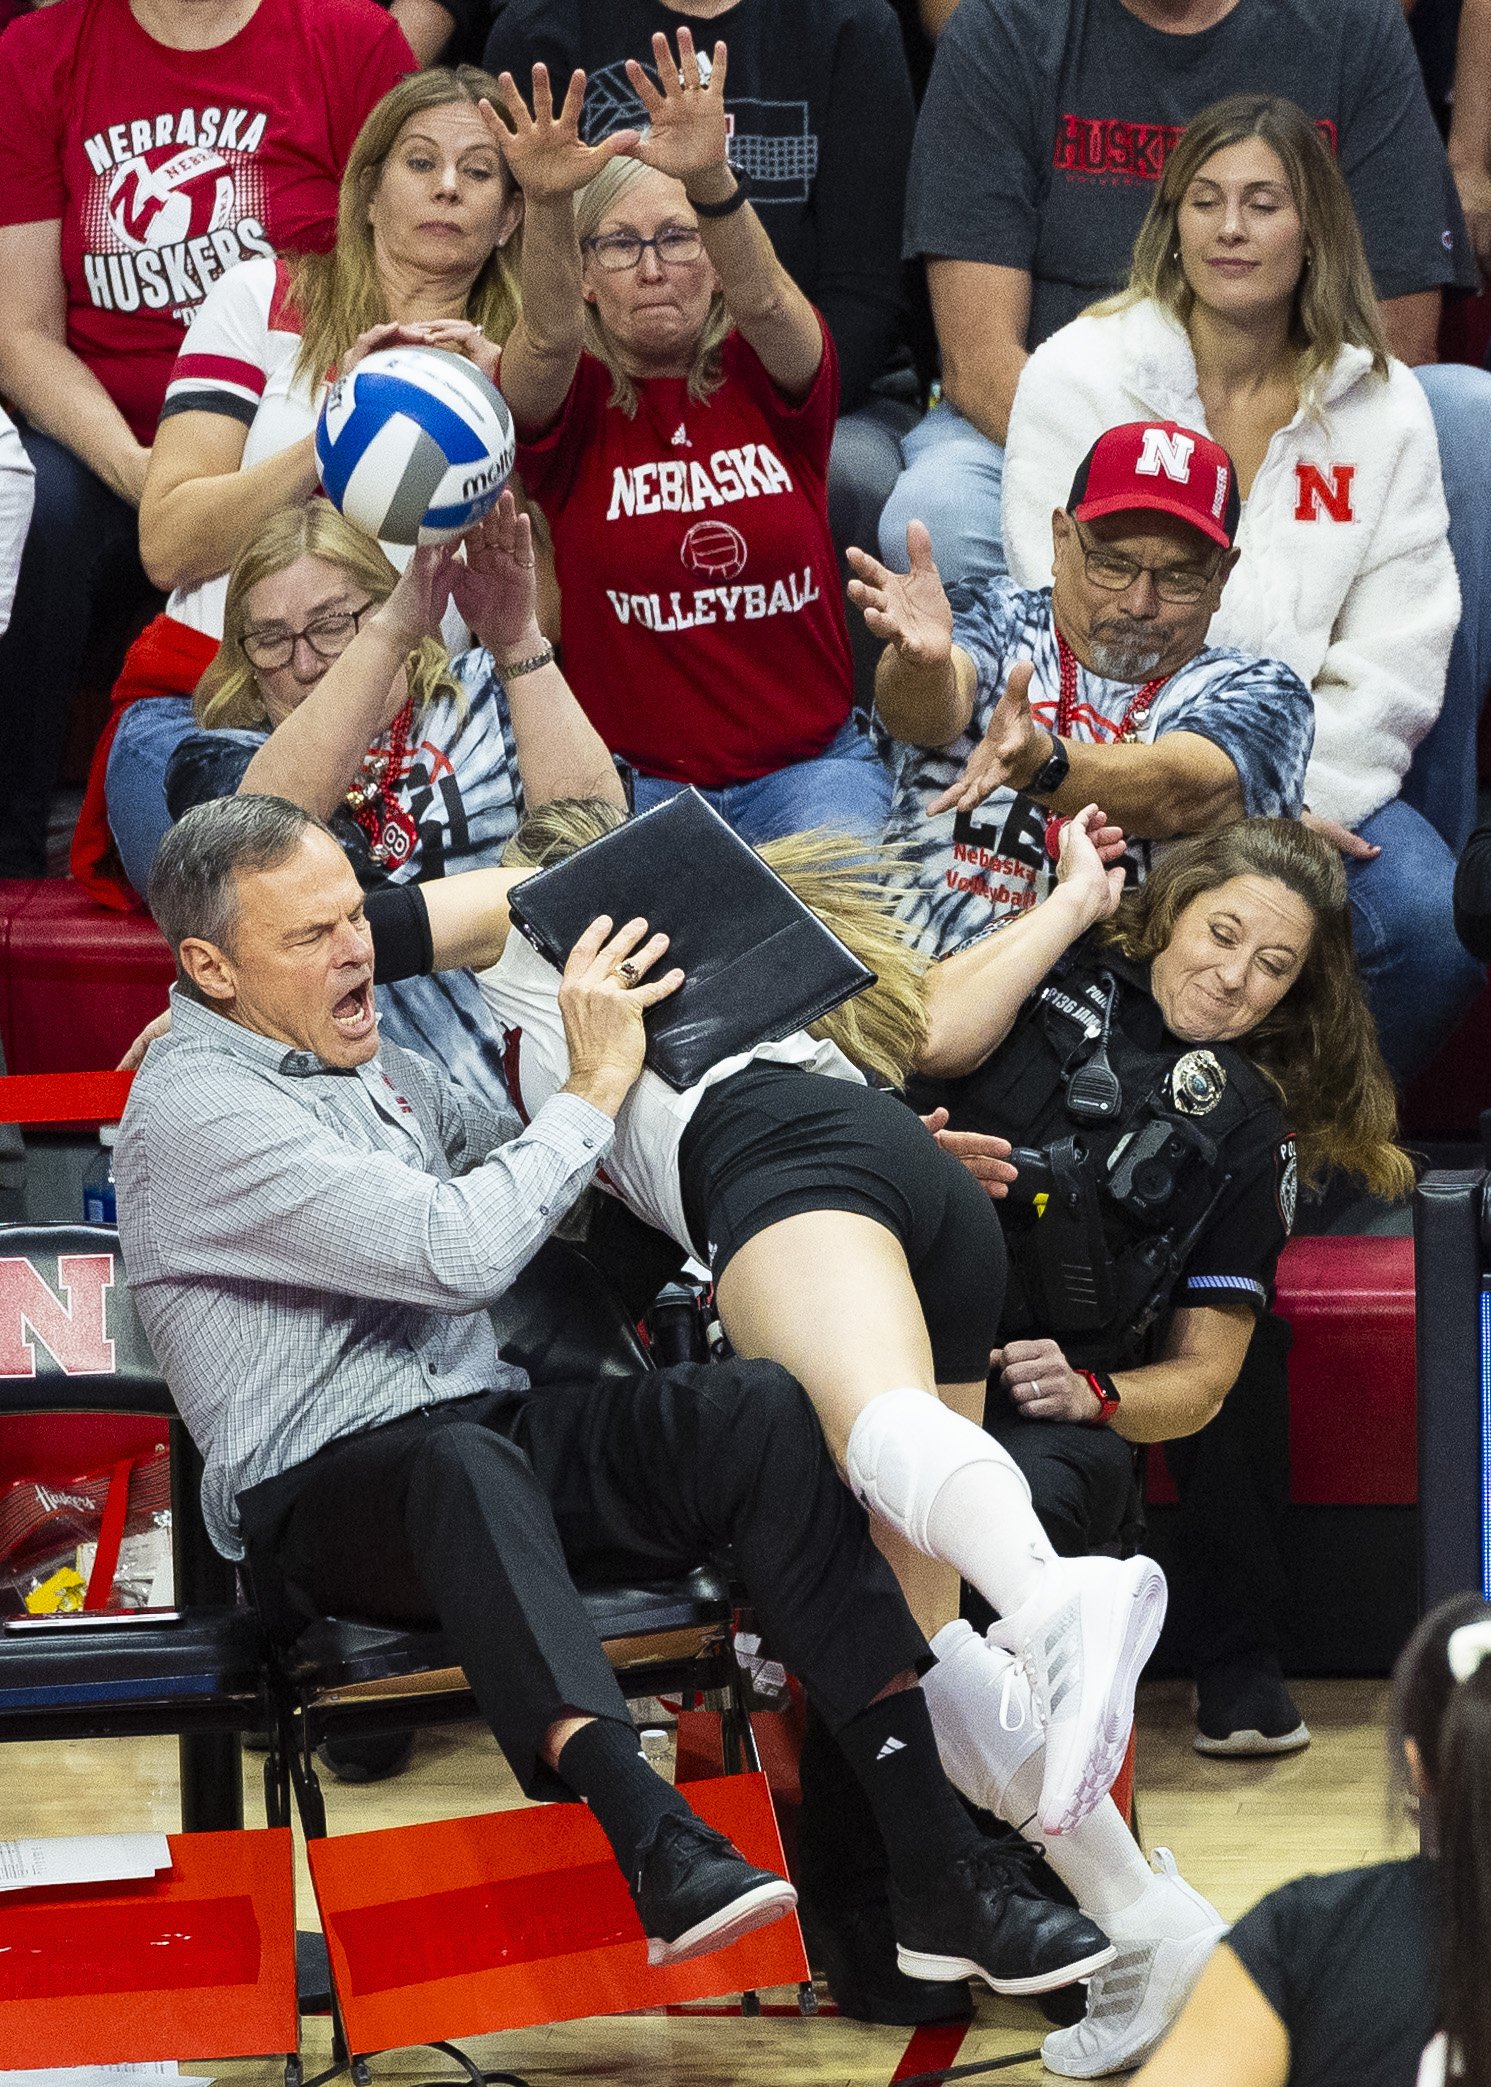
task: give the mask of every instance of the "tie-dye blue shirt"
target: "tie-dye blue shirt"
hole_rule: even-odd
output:
[[[1013,788],[996,789],[974,813],[927,816],[926,803],[954,782],[981,739],[1015,664],[1032,661],[1031,707],[1037,723],[1054,731],[1061,686],[1051,589],[1023,590],[981,578],[951,587],[954,642],[973,660],[976,676],[970,725],[951,745],[933,749],[895,741],[891,758],[895,782],[886,840],[901,850],[916,876],[900,907],[926,956],[944,956],[1037,903],[1050,889],[1055,874],[1044,847],[1049,811]],[[1200,652],[1165,681],[1136,737],[1145,743],[1177,728],[1206,737],[1224,751],[1237,769],[1247,815],[1297,816],[1315,727],[1309,689],[1284,663],[1214,646]],[[1078,664],[1078,701],[1069,738],[1076,743],[1112,743],[1137,691],[1135,684],[1102,678]],[[1130,877],[1142,877],[1160,843],[1134,841],[1129,848]]]

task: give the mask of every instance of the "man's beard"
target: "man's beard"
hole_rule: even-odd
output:
[[[1164,655],[1165,647],[1150,627],[1116,622],[1105,627],[1103,635],[1091,634],[1089,641],[1093,670],[1103,678],[1129,682],[1142,682],[1152,677]]]

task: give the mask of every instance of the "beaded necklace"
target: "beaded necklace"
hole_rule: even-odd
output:
[[[408,861],[418,841],[417,826],[395,795],[411,763],[412,699],[408,700],[396,716],[389,730],[387,748],[377,744],[364,754],[358,777],[347,791],[345,801],[352,816],[367,837],[372,858],[386,869]]]

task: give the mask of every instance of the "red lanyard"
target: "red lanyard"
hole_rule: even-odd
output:
[[[351,815],[368,838],[371,856],[382,866],[393,867],[408,860],[418,842],[418,831],[412,818],[394,796],[411,761],[410,744],[413,710],[412,699],[404,705],[392,723],[386,750],[376,745],[365,754],[359,776],[345,795]]]
[[[1078,663],[1067,642],[1058,630],[1056,637],[1060,674],[1060,692],[1056,727],[1057,737],[1072,737],[1076,714],[1078,691]],[[1169,677],[1148,680],[1136,693],[1109,743],[1124,743],[1136,734],[1146,722],[1155,699]]]

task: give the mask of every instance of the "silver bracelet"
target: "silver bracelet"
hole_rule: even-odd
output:
[[[538,670],[552,663],[556,656],[554,646],[546,641],[541,651],[527,658],[499,666],[499,674],[504,683]]]

